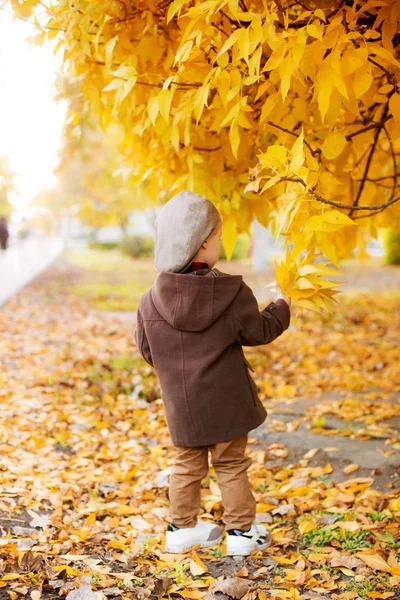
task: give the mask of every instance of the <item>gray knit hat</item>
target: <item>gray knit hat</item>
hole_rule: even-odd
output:
[[[182,191],[176,195],[163,206],[157,217],[155,225],[155,264],[158,270],[179,273],[185,270],[215,227],[218,223],[219,213],[211,201],[204,197],[189,191]]]

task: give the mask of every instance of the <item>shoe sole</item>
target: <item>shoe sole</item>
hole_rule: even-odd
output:
[[[222,534],[220,537],[215,540],[213,540],[206,542],[199,542],[190,544],[185,546],[174,544],[166,544],[164,548],[164,553],[181,553],[190,550],[198,545],[202,548],[208,548],[213,546],[218,545],[222,538]]]
[[[248,556],[253,553],[251,552],[264,550],[267,548],[271,545],[271,541],[261,545],[244,548],[235,548],[231,549],[227,548],[227,556]]]

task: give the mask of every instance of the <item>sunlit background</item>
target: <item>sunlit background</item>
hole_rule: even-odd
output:
[[[41,189],[52,189],[56,182],[53,172],[59,161],[58,155],[61,143],[61,135],[67,107],[65,101],[57,101],[55,88],[56,72],[61,62],[61,53],[54,57],[51,44],[45,43],[41,48],[25,40],[38,32],[35,27],[20,20],[16,21],[5,9],[0,11],[0,154],[8,156],[11,168],[15,175],[15,191],[11,192],[9,199],[19,217],[23,216],[30,202]]]

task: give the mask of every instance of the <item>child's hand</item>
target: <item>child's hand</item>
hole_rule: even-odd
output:
[[[282,299],[287,303],[290,308],[291,305],[291,300],[289,297],[284,294],[281,288],[277,283],[276,286],[276,299]]]

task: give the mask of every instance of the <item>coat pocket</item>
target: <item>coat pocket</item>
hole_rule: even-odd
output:
[[[254,370],[251,364],[246,358],[244,355],[244,361],[247,367],[253,372],[254,372]]]
[[[249,372],[248,368],[251,368],[251,365],[245,359],[245,365],[246,377],[247,377],[250,388],[252,394],[253,400],[254,405],[257,406],[258,396],[256,385]]]

